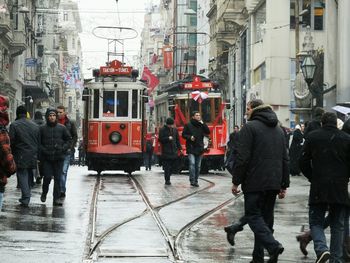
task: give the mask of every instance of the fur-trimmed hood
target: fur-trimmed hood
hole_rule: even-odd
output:
[[[278,124],[278,119],[276,113],[273,111],[271,106],[266,104],[263,104],[253,109],[249,120],[258,120],[262,122],[268,126],[273,127],[277,126]]]

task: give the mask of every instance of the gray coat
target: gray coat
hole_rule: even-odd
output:
[[[40,141],[39,130],[39,126],[32,121],[25,118],[27,117],[23,117],[18,119],[11,123],[9,132],[12,152],[14,156],[15,163],[16,163],[18,169],[36,168],[37,164],[39,149]]]

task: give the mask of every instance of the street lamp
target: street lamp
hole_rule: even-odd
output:
[[[33,104],[32,103],[34,102],[32,96],[25,96],[27,97],[23,97],[23,99],[29,99],[29,103]]]
[[[307,54],[309,55],[306,55],[302,63],[301,67],[304,78],[308,85],[309,89],[310,89],[311,84],[313,81],[316,68],[316,65],[314,59],[313,59],[311,54]]]

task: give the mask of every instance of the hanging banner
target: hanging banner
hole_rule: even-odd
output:
[[[164,69],[171,70],[173,66],[173,52],[171,46],[167,45],[168,46],[163,46],[163,55]]]

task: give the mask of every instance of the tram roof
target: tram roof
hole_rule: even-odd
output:
[[[199,75],[194,75],[196,76],[188,76],[181,80],[179,80],[175,81],[163,86],[158,90],[160,92],[158,93],[171,92],[183,92],[187,90],[190,92],[194,90],[197,90],[197,88],[187,89],[184,88],[185,84],[193,82],[194,77],[195,78],[198,78],[200,82],[205,83],[211,83],[213,87],[214,90],[217,90],[219,87],[218,83],[203,76]]]

